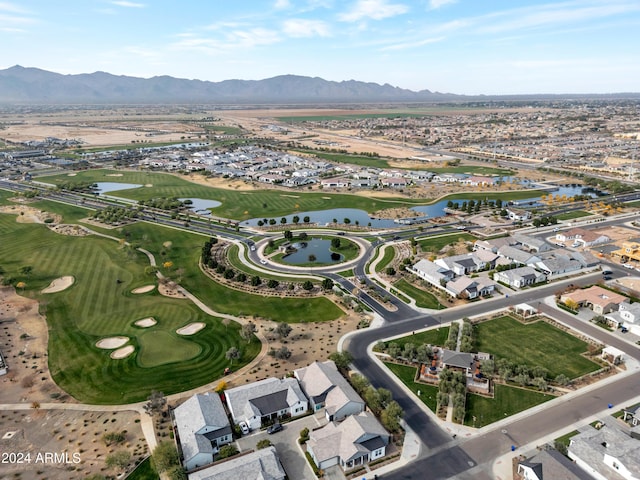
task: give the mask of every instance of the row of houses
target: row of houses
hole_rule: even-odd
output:
[[[588,252],[578,252],[555,248],[543,240],[525,235],[515,235],[491,240],[479,240],[474,243],[474,251],[469,253],[440,258],[433,261],[423,259],[407,269],[437,288],[444,290],[451,296],[471,299],[492,294],[498,282],[517,289],[547,281],[551,277],[574,273],[584,269],[594,268],[599,265],[599,260]],[[468,277],[483,270],[492,270],[498,267],[506,267],[494,273],[493,280],[483,276]]]
[[[247,425],[249,430],[257,430],[280,419],[295,417],[324,409],[327,426],[311,433],[307,450],[318,467],[322,469],[334,465],[350,468],[384,456],[391,437],[371,413],[365,411],[366,404],[339,372],[332,361],[314,363],[306,367],[295,370],[293,377],[281,379],[271,378],[226,390],[222,395],[211,393],[195,395],[173,410],[177,441],[179,445],[183,464],[188,471],[199,469],[212,463],[221,446],[233,442],[233,425]],[[260,478],[255,476],[235,478]],[[204,478],[200,473],[195,478]],[[333,440],[327,443],[327,437]]]

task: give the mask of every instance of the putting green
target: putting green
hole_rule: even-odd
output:
[[[187,361],[197,357],[202,352],[202,348],[197,344],[191,341],[180,338],[165,331],[149,331],[142,334],[137,338],[141,349],[138,355],[138,363],[143,367],[152,367],[177,362]]]

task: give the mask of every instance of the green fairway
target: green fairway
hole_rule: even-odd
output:
[[[437,174],[444,173],[459,173],[472,175],[505,176],[513,175],[513,171],[509,169],[495,167],[482,165],[469,164],[429,168],[429,171]]]
[[[207,237],[180,230],[170,229],[144,222],[122,228],[131,241],[154,253],[160,264],[170,260],[174,266],[170,269],[162,269],[163,273],[175,278],[179,277],[183,286],[207,305],[219,312],[240,316],[254,316],[291,323],[325,321],[335,319],[343,315],[343,311],[328,299],[323,297],[295,298],[266,297],[228,288],[212,280],[201,271],[198,265],[202,246]]]
[[[120,171],[121,177],[109,177],[115,171],[102,170],[79,171],[75,177],[64,175],[42,177],[41,181],[54,184],[71,181],[78,182],[115,182],[148,185],[153,185],[110,193],[110,195],[137,200],[146,200],[157,197],[200,198],[220,201],[222,205],[211,210],[217,216],[239,220],[254,218],[277,218],[297,212],[323,210],[335,208],[354,208],[372,212],[385,208],[419,205],[425,202],[400,198],[368,198],[355,195],[318,192],[309,193],[301,192],[291,195],[279,190],[265,190],[243,191],[216,188],[195,184],[172,174],[135,171]]]
[[[446,235],[430,237],[418,239],[418,243],[422,251],[436,253],[441,250],[444,246],[463,241],[474,241],[477,239],[473,235],[466,233],[454,233]]]
[[[446,308],[440,304],[435,296],[429,292],[426,291],[412,285],[404,279],[401,279],[393,284],[394,287],[408,295],[416,301],[416,306],[423,308],[436,309],[441,309]]]
[[[156,282],[156,278],[144,272],[148,262],[146,257],[111,240],[93,237],[72,237],[55,234],[42,225],[16,223],[15,216],[2,214],[0,218],[0,256],[6,277],[27,283],[22,293],[40,300],[49,326],[48,362],[51,374],[60,387],[82,402],[104,404],[126,403],[144,400],[153,388],[168,394],[191,389],[219,378],[228,364],[224,354],[233,345],[244,352],[239,365],[245,364],[255,356],[261,347],[258,341],[248,344],[239,337],[239,324],[232,323],[226,328],[218,319],[204,314],[190,302],[161,296],[156,292],[138,295],[131,294],[131,289]],[[96,341],[113,336],[125,336],[135,348],[134,353],[123,359],[110,359],[110,351],[96,347]],[[53,280],[64,275],[73,275],[75,284],[65,291],[53,294],[38,293]],[[207,326],[195,335],[179,337],[174,330],[192,322],[203,322]],[[147,329],[136,327],[134,321],[153,316],[159,323]],[[29,276],[19,272],[25,264],[33,267]]]
[[[384,254],[380,261],[376,264],[375,269],[376,272],[381,272],[385,270],[387,266],[391,263],[395,256],[395,250],[392,246],[389,245],[380,247],[384,252]]]
[[[464,423],[466,425],[479,428],[533,407],[558,397],[526,389],[508,386],[501,384],[494,385],[495,393],[494,398],[489,398],[474,394],[467,394],[466,407],[466,413]]]
[[[416,367],[405,365],[396,364],[391,362],[384,362],[387,367],[392,372],[433,412],[436,412],[437,402],[436,398],[438,391],[438,387],[415,382],[414,380],[416,373]]]
[[[599,365],[582,356],[587,350],[587,343],[542,321],[525,325],[508,316],[504,316],[493,320],[482,322],[476,326],[476,350],[493,354],[497,358],[505,358],[518,364],[526,364],[531,367],[540,366],[548,370],[550,378],[554,378],[558,375],[563,374],[572,379],[598,369]]]

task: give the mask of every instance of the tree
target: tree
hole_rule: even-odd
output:
[[[310,254],[308,257],[309,262],[315,262],[317,258],[314,254]]]
[[[367,378],[359,374],[353,374],[350,378],[353,387],[361,396],[370,384]]]
[[[187,480],[187,475],[184,468],[180,465],[177,465],[172,467],[166,472],[170,480]]]
[[[292,240],[293,236],[293,233],[289,230],[285,230],[283,233],[283,235],[284,239],[288,240]]]
[[[274,289],[278,287],[279,286],[279,282],[277,280],[273,279],[269,279],[267,283],[267,286],[270,288]]]
[[[275,331],[277,335],[281,338],[287,338],[291,332],[292,331],[292,327],[290,327],[288,323],[281,323],[276,327]]]
[[[159,474],[168,470],[174,466],[179,466],[180,462],[178,452],[174,443],[169,441],[164,441],[159,443],[153,451],[152,456],[152,462],[155,469]]]
[[[344,223],[348,225],[349,224],[351,223],[351,220],[348,218],[344,218]]]
[[[108,468],[113,468],[119,471],[124,471],[131,460],[131,454],[127,451],[121,450],[113,453],[107,456],[105,460],[105,463]]]
[[[305,223],[309,223],[310,221],[310,217],[308,216],[304,216],[303,218],[303,222]]]
[[[416,350],[415,357],[416,360],[421,363],[425,363],[429,362],[431,354],[432,354],[432,349],[429,345],[425,344],[421,344],[423,345],[418,346]]]
[[[302,288],[305,290],[309,291],[313,289],[313,284],[310,280],[306,280],[302,285]]]
[[[368,386],[364,392],[363,397],[367,405],[371,410],[374,414],[379,415],[383,407],[381,401],[380,397],[377,390],[372,386]]]
[[[408,342],[404,345],[403,352],[403,357],[408,360],[411,361],[415,358],[416,348],[414,344],[410,342]]]
[[[394,342],[392,342],[388,345],[387,352],[392,358],[396,359],[400,357],[401,353],[401,349],[400,345]]]
[[[256,447],[258,450],[270,447],[272,444],[269,439],[263,439],[259,441],[258,441],[256,445]]]
[[[147,400],[148,400],[143,407],[147,414],[151,415],[162,412],[167,403],[167,399],[163,393],[159,391],[153,390],[150,394]]]
[[[274,356],[276,359],[285,360],[289,359],[291,357],[292,353],[286,346],[283,346],[279,349],[274,351]]]
[[[400,420],[404,413],[401,407],[396,401],[392,400],[381,413],[381,421],[384,426],[387,430],[391,432],[397,432],[400,428]]]
[[[300,232],[298,236],[299,240],[303,242],[307,240],[308,238],[308,234],[305,232]]]
[[[251,285],[255,287],[259,286],[262,282],[260,277],[258,275],[254,275],[251,279]]]
[[[238,450],[234,444],[227,444],[220,447],[218,455],[218,460],[228,458],[234,455],[238,454]]]
[[[248,322],[242,326],[241,333],[242,338],[244,338],[249,344],[257,330],[256,326],[253,322]]]
[[[335,249],[339,249],[341,245],[341,241],[339,238],[335,237],[331,240],[331,247]]]
[[[324,278],[321,284],[321,287],[325,290],[330,290],[333,288],[334,284],[333,280],[332,280],[328,278]]]
[[[345,370],[349,369],[349,364],[352,362],[353,358],[351,354],[346,351],[341,352],[335,352],[329,355],[329,359],[333,361],[338,369]]]
[[[245,273],[241,272],[240,272],[236,275],[235,280],[242,283],[246,281],[247,277]]]
[[[292,218],[292,222],[297,225],[299,223],[300,219],[300,217],[296,215],[295,214]]]
[[[559,374],[559,375],[555,377],[555,382],[560,385],[563,386],[569,385],[571,381],[570,378],[563,374]]]
[[[394,267],[390,266],[386,268],[385,273],[390,276],[394,276],[396,273],[396,271]]]
[[[233,361],[238,359],[240,358],[240,354],[239,350],[235,347],[230,347],[225,354],[225,357],[229,360],[232,365]]]
[[[280,223],[283,225],[287,223],[287,221],[286,217],[282,217]]]

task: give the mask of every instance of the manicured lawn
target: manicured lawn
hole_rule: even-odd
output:
[[[387,367],[395,375],[432,411],[436,412],[437,403],[436,396],[438,392],[438,388],[435,386],[417,383],[414,380],[416,373],[416,367],[406,365],[402,365],[390,362],[384,362]]]
[[[70,181],[85,182],[115,182],[139,184],[153,186],[137,188],[110,193],[110,195],[137,200],[145,200],[156,197],[202,198],[220,201],[223,205],[211,210],[217,216],[239,220],[254,218],[274,218],[278,220],[282,216],[297,212],[321,210],[336,208],[354,208],[372,212],[385,208],[417,205],[426,203],[400,198],[368,198],[354,195],[319,192],[296,192],[295,196],[276,190],[239,191],[215,188],[196,184],[174,175],[163,173],[131,171],[117,171],[123,176],[117,177],[106,176],[115,172],[107,170],[79,171],[76,176],[60,175],[40,178],[43,182],[57,184]]]
[[[443,309],[445,307],[439,303],[436,297],[432,294],[426,291],[412,285],[404,279],[401,279],[393,284],[394,287],[403,292],[415,300],[417,307],[435,309]]]
[[[391,246],[387,245],[382,247],[384,254],[381,260],[376,264],[375,271],[377,272],[381,272],[385,270],[387,266],[391,263],[395,256],[395,249]]]
[[[126,480],[158,480],[160,476],[156,473],[151,464],[151,457],[146,458],[130,475],[126,477]]]
[[[403,337],[388,341],[387,343],[396,343],[402,347],[407,343],[412,343],[416,346],[427,344],[442,346],[446,342],[449,332],[449,326],[436,328],[408,335]]]
[[[9,201],[6,199],[13,197],[14,193],[6,190],[0,189],[0,205],[9,205],[14,203]]]
[[[571,438],[579,433],[579,431],[578,430],[574,430],[562,436],[557,438],[554,443],[556,442],[561,444],[568,448],[570,441]]]
[[[551,379],[562,373],[570,378],[574,378],[596,370],[600,367],[580,354],[587,351],[587,343],[542,321],[524,325],[509,316],[505,316],[481,323],[476,326],[476,346],[478,351],[491,353],[497,358],[505,358],[519,364],[526,364],[531,367],[540,366],[548,370]]]
[[[27,282],[23,294],[38,299],[49,326],[48,365],[54,380],[68,393],[82,402],[101,404],[116,404],[145,400],[153,388],[169,394],[193,388],[212,381],[221,376],[228,363],[224,353],[234,345],[244,352],[239,365],[248,363],[258,353],[260,346],[257,340],[249,344],[239,337],[239,325],[232,322],[227,328],[216,318],[205,314],[189,301],[161,296],[156,291],[133,296],[131,289],[156,282],[155,277],[144,272],[149,260],[140,253],[121,247],[117,242],[95,237],[72,237],[55,234],[42,225],[15,223],[15,216],[2,214],[0,218],[0,255],[6,278]],[[124,359],[110,359],[110,351],[95,347],[98,340],[114,336],[126,336],[136,352]],[[41,294],[40,290],[54,279],[64,275],[73,275],[75,284],[65,291],[53,294]],[[186,337],[174,333],[179,328],[191,322],[203,322],[207,326],[196,334]],[[155,326],[145,329],[135,326],[134,321],[152,316],[159,322]],[[27,276],[20,273],[21,266],[33,266],[33,272]]]
[[[565,220],[569,220],[593,215],[591,213],[584,211],[578,210],[576,211],[568,212],[557,215],[556,216],[557,219],[561,221]]]
[[[418,243],[422,251],[435,253],[441,250],[444,246],[463,241],[475,241],[476,237],[468,233],[464,233],[460,232],[446,235],[418,239]]]
[[[495,395],[493,399],[474,394],[467,394],[466,407],[466,412],[464,424],[470,426],[474,426],[479,428],[528,409],[557,397],[547,394],[515,387],[499,384],[495,384]]]

